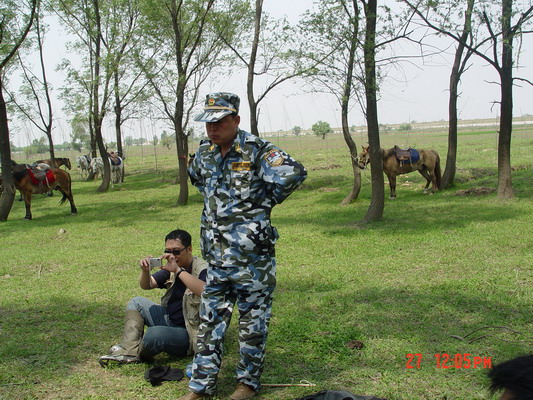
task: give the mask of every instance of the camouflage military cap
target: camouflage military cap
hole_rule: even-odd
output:
[[[194,120],[200,122],[216,122],[228,115],[233,113],[238,114],[240,101],[239,97],[235,94],[227,92],[218,92],[214,93],[211,93],[206,96],[206,99],[203,112],[195,117]]]

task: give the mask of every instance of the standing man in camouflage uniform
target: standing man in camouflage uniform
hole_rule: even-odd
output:
[[[239,334],[240,360],[236,370],[238,385],[230,399],[241,400],[252,398],[260,388],[259,380],[263,369],[268,326],[271,314],[272,294],[276,284],[274,246],[278,236],[276,229],[270,223],[271,208],[287,198],[305,179],[307,173],[304,167],[287,154],[267,141],[239,129],[239,97],[231,93],[213,93],[207,95],[204,112],[194,119],[205,123],[209,140],[202,142],[188,171],[192,182],[204,196],[204,207],[201,219],[201,245],[203,257],[209,263],[207,280],[202,297],[200,311],[201,323],[198,335],[198,350],[194,359],[192,379],[189,384],[190,392],[178,400],[192,400],[206,398],[214,394],[222,358],[224,334],[229,324],[235,302],[239,311]]]

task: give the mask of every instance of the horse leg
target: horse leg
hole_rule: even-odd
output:
[[[434,187],[434,179],[427,169],[421,169],[418,171],[426,180],[426,184],[423,190],[423,193],[426,194],[428,193],[428,189],[430,184],[433,183],[432,190],[433,194],[435,192]]]
[[[73,197],[71,192],[70,194],[69,192],[69,196],[68,194],[67,197],[69,200],[71,208],[71,214],[77,214],[77,209],[74,203]]]
[[[28,191],[24,194],[24,199],[26,211],[26,214],[24,218],[30,220],[32,219],[31,206],[32,190]],[[22,192],[21,190],[21,194],[22,196]]]
[[[73,214],[77,214],[77,209],[74,203],[74,202],[71,190],[66,189],[61,186],[57,186],[56,189],[57,190],[63,195],[62,199],[60,200],[60,204],[63,204],[68,198],[71,208],[71,213]]]
[[[387,174],[388,180],[389,180],[390,192],[390,199],[395,199],[396,197],[396,175],[391,174]]]

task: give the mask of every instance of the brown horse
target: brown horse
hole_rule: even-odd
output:
[[[396,146],[387,150],[382,148],[381,151],[383,162],[383,169],[389,180],[390,192],[390,199],[396,198],[396,179],[397,175],[409,173],[417,170],[427,181],[423,193],[427,193],[430,184],[432,184],[431,192],[433,193],[440,189],[441,175],[440,162],[440,158],[437,152],[433,150],[426,150],[422,149],[418,150],[419,158],[416,162],[412,162],[408,159],[404,161],[399,161],[397,155],[399,148]],[[358,157],[358,166],[363,170],[370,161],[369,146],[362,146],[362,151]]]
[[[55,159],[51,159],[39,160],[34,163],[43,163],[47,164],[51,167],[54,168],[58,168],[63,165],[68,169],[71,170],[71,163],[69,158],[53,158]]]
[[[77,209],[74,203],[71,187],[71,178],[68,172],[58,168],[53,168],[50,170],[53,176],[53,183],[48,184],[45,180],[45,182],[36,184],[33,182],[27,167],[13,162],[13,174],[16,188],[20,191],[25,201],[26,211],[25,219],[32,219],[31,206],[31,202],[32,194],[43,194],[53,189],[61,192],[63,196],[59,203],[62,204],[68,199],[71,206],[71,213],[76,215]]]

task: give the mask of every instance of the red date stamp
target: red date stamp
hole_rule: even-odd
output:
[[[433,355],[435,362],[435,367],[438,369],[488,369],[492,368],[492,357],[483,357],[475,356],[469,353],[458,353],[454,354],[442,353],[437,353]],[[405,355],[407,359],[406,366],[407,369],[420,369],[423,362],[423,353],[409,353]]]

